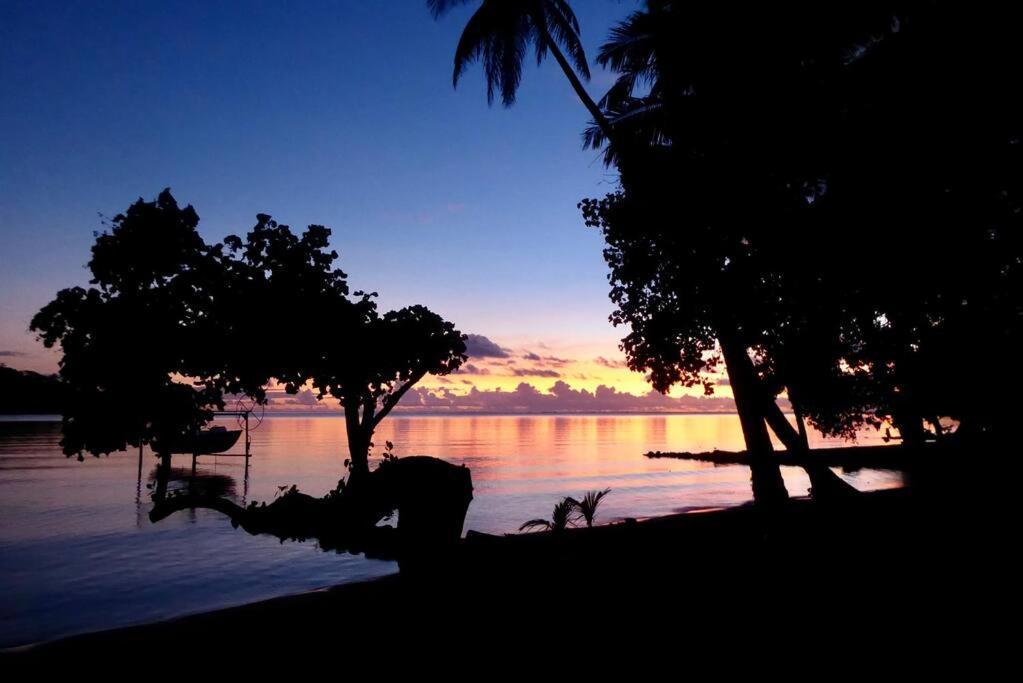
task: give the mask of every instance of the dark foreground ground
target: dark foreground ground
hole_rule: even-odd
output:
[[[780,510],[764,511],[751,506],[550,534],[501,537],[471,535],[451,556],[431,558],[433,569],[154,624],[76,637],[24,649],[10,657],[10,663],[66,666],[69,662],[113,665],[135,659],[190,672],[199,666],[295,662],[336,667],[367,662],[380,673],[415,667],[484,667],[491,673],[554,657],[591,667],[607,658],[652,665],[701,659],[721,673],[761,665],[806,667],[808,654],[827,662],[819,672],[833,674],[869,661],[889,672],[968,666],[955,670],[980,675],[1018,647],[1020,533],[1007,479],[980,492],[972,482],[950,482],[861,495],[832,505],[796,499]]]

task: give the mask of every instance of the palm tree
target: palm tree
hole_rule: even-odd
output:
[[[595,62],[617,74],[617,80],[598,102],[607,123],[615,132],[617,144],[624,138],[630,139],[634,146],[655,147],[671,145],[671,136],[667,129],[669,122],[665,117],[664,103],[670,78],[660,69],[664,44],[672,39],[663,16],[664,6],[660,3],[650,2],[644,11],[634,12],[612,29],[608,39],[601,47]],[[605,133],[605,127],[592,124],[583,133],[584,148],[605,149],[604,164],[609,167],[620,162],[618,148]]]
[[[465,27],[455,52],[453,82],[455,87],[468,64],[482,60],[487,86],[488,102],[492,103],[495,91],[500,89],[503,105],[513,105],[521,79],[522,65],[529,45],[533,45],[538,64],[543,61],[548,52],[552,54],[605,139],[612,140],[614,133],[602,110],[586,91],[579,76],[589,81],[590,75],[586,56],[580,40],[577,18],[566,0],[483,0]],[[455,6],[467,4],[472,0],[427,0],[427,5],[436,19]]]
[[[524,531],[528,529],[542,529],[550,531],[561,531],[574,524],[575,519],[576,503],[572,498],[567,497],[556,504],[553,510],[551,520],[539,518],[528,521],[520,526],[519,531]]]
[[[587,527],[592,527],[596,512],[602,500],[612,490],[608,488],[601,491],[588,491],[581,500],[577,500],[570,498],[565,499],[570,501],[581,517],[585,520]]]

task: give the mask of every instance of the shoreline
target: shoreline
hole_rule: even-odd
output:
[[[96,657],[115,652],[151,655],[168,650],[261,645],[296,652],[327,642],[347,623],[361,623],[366,629],[350,636],[359,647],[378,648],[373,629],[389,632],[398,643],[429,641],[443,634],[430,631],[431,620],[472,619],[473,632],[461,637],[472,642],[490,633],[514,638],[520,629],[546,628],[562,614],[582,613],[595,607],[625,618],[646,619],[651,605],[685,614],[696,623],[708,625],[782,608],[794,600],[800,609],[813,610],[821,592],[833,593],[836,586],[855,586],[857,593],[890,592],[897,585],[900,603],[921,608],[921,617],[933,613],[932,581],[942,586],[942,610],[956,591],[989,565],[979,560],[989,549],[982,543],[1001,526],[989,523],[978,536],[976,522],[991,515],[990,506],[946,506],[940,497],[904,488],[863,493],[851,503],[825,504],[797,498],[769,514],[751,505],[677,514],[554,533],[546,532],[498,536],[469,532],[452,555],[438,560],[435,569],[416,577],[397,574],[144,624],[89,633],[2,650],[2,655],[44,660],[66,655]],[[878,567],[896,567],[902,577],[924,572],[928,579],[908,585]],[[985,573],[989,589],[999,584]]]
[[[89,648],[165,637],[170,632],[174,638],[187,638],[183,632],[196,628],[203,630],[214,624],[226,623],[233,627],[253,616],[264,618],[278,612],[305,611],[320,606],[313,603],[326,603],[358,601],[396,591],[406,583],[398,571],[384,576],[338,584],[290,594],[272,597],[236,605],[195,612],[165,619],[84,632],[0,649],[0,656],[41,654],[53,650]],[[492,562],[494,548],[504,545],[511,549],[514,545],[533,546],[576,540],[581,536],[590,538],[603,534],[625,532],[653,527],[683,525],[690,519],[753,510],[750,502],[730,507],[701,507],[655,517],[621,519],[591,528],[575,527],[567,530],[561,538],[549,532],[494,534],[469,530],[460,542],[456,562],[471,563],[479,561]],[[809,497],[792,497],[791,503],[802,505],[809,503]]]

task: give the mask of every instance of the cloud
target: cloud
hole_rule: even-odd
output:
[[[266,396],[268,400],[268,409],[278,411],[318,409],[331,410],[336,410],[339,404],[336,399],[328,395],[321,400],[317,398],[316,392],[308,389],[302,389],[296,394],[291,394],[279,389],[266,391]],[[230,407],[238,397],[229,397],[227,403]]]
[[[727,378],[721,378],[717,380],[716,384],[719,386],[730,386],[730,380]]]
[[[16,351],[10,350],[0,350],[0,357],[22,357],[28,355],[23,352]]]
[[[402,412],[503,413],[728,413],[734,412],[734,402],[729,398],[697,396],[669,397],[653,391],[640,395],[617,391],[614,387],[600,385],[593,391],[573,389],[568,383],[559,380],[546,393],[525,382],[520,383],[513,391],[491,390],[480,390],[474,386],[467,394],[457,394],[446,388],[434,390],[423,387],[413,388],[396,409]]]
[[[466,340],[466,354],[472,358],[509,358],[509,352],[485,336],[476,334],[468,334]]]
[[[513,370],[513,376],[526,377],[530,376],[555,378],[562,376],[557,371],[540,368],[518,368]]]
[[[627,366],[626,362],[615,360],[609,359],[602,356],[599,356],[593,361],[597,364],[609,368],[626,368]]]
[[[523,355],[521,357],[522,359],[543,365],[548,365],[559,368],[569,364],[573,361],[555,356],[542,356],[533,352],[528,351]],[[516,372],[517,375],[521,375],[524,373]],[[547,376],[557,376],[555,375],[544,375]]]
[[[295,405],[310,406],[315,406],[319,404],[319,401],[316,396],[311,390],[306,389],[301,391],[290,400],[287,402]]]
[[[489,369],[485,368],[481,368],[471,363],[467,363],[454,372],[457,374],[480,375],[487,375],[491,374]]]

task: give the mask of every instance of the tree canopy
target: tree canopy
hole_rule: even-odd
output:
[[[982,431],[1007,422],[999,407],[975,397],[996,395],[999,384],[1023,379],[1010,351],[1023,341],[1020,230],[1021,110],[1013,85],[1023,64],[1012,8],[968,12],[934,3],[907,8],[895,3],[836,7],[806,2],[742,9],[653,0],[614,30],[597,60],[618,72],[618,80],[600,103],[617,136],[604,155],[613,164],[625,143],[642,149],[644,164],[630,165],[625,190],[581,204],[586,219],[606,236],[616,323],[632,327],[622,343],[633,369],[648,371],[656,388],[704,382],[723,336],[733,337],[754,362],[759,382],[773,395],[786,390],[793,405],[825,432],[850,435],[863,423],[893,418],[908,436],[922,421],[950,417]],[[587,134],[593,146],[607,143],[599,126]]]
[[[421,305],[380,313],[373,293],[350,292],[347,275],[335,266],[339,255],[329,247],[330,229],[312,224],[300,236],[263,213],[245,237],[229,236],[221,243],[207,244],[197,230],[199,217],[191,206],[181,208],[167,189],[154,202],[139,201],[110,221],[109,230],[98,235],[92,251],[90,287],[64,289],[34,317],[31,326],[47,347],[61,346],[60,376],[67,388],[63,444],[66,454],[101,454],[145,443],[170,442],[190,434],[210,420],[229,394],[241,394],[265,403],[267,385],[275,380],[293,394],[309,382],[321,395],[337,397],[345,411],[353,471],[365,471],[372,431],[414,384],[427,374],[445,374],[458,368],[465,359],[464,336],[449,322]]]

